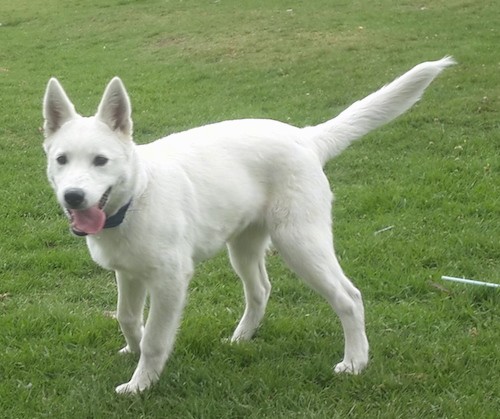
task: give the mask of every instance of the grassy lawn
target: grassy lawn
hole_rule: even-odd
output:
[[[441,274],[500,283],[500,107],[499,2],[462,0],[409,1],[189,0],[1,0],[0,13],[0,418],[346,418],[496,418],[500,409],[500,294],[499,290],[441,282]],[[41,129],[41,100],[49,76],[59,77],[80,112],[93,115],[106,84],[115,74],[123,77],[134,106],[135,139],[140,144],[180,130],[220,120],[244,117],[269,117],[300,126],[320,123],[420,62],[449,55],[453,55],[460,64],[445,72],[430,86],[421,103],[397,121],[367,136],[325,167],[337,195],[334,209],[336,248],[344,269],[364,294],[372,362],[361,376],[335,376],[331,370],[344,351],[340,326],[327,304],[295,278],[272,253],[268,262],[273,291],[265,320],[254,341],[235,346],[226,343],[243,309],[242,289],[224,254],[200,266],[191,285],[190,297],[173,355],[159,383],[151,391],[136,397],[118,397],[113,388],[130,378],[137,360],[116,354],[124,342],[116,322],[107,313],[115,309],[116,292],[112,273],[101,270],[89,259],[84,240],[73,237],[46,181]]]

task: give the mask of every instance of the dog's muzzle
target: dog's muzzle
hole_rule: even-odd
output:
[[[101,197],[97,205],[90,207],[82,208],[86,200],[85,194],[83,190],[79,188],[69,188],[64,194],[64,199],[66,203],[66,210],[69,216],[71,223],[71,228],[74,233],[78,235],[97,234],[105,227],[107,217],[103,209],[107,203],[111,192],[112,187],[109,187]]]

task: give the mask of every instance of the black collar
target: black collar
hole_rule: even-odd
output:
[[[123,221],[125,217],[127,211],[131,203],[131,201],[128,202],[128,203],[123,206],[113,215],[107,218],[104,225],[103,229],[113,228],[119,226]],[[84,232],[76,230],[72,230],[73,233],[78,236],[87,236],[88,234]]]

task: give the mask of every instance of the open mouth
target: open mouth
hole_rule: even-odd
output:
[[[102,196],[98,204],[98,208],[102,210],[105,206],[106,205],[112,189],[112,187],[109,187]]]
[[[97,205],[83,210],[71,209],[67,210],[69,214],[71,222],[71,230],[77,235],[96,234],[103,230],[106,220],[106,215],[103,209],[107,204],[112,188],[110,187],[104,192]]]

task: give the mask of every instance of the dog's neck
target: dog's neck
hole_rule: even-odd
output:
[[[129,208],[132,201],[130,200],[128,203],[123,206],[113,215],[109,217],[107,217],[104,227],[104,229],[117,227],[118,226],[122,223],[124,219],[128,209]]]

